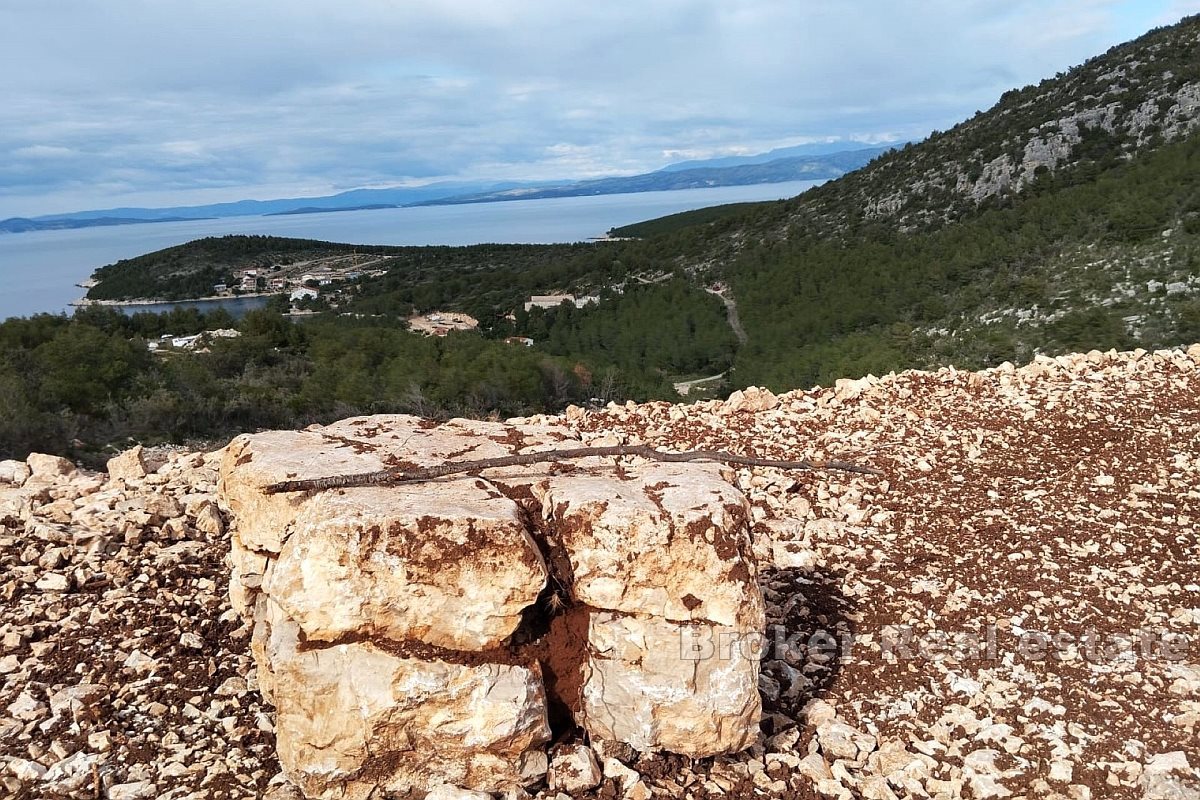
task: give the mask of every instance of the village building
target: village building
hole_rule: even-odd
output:
[[[599,297],[594,295],[583,296],[577,297],[571,294],[553,294],[549,295],[532,295],[529,300],[525,302],[523,309],[527,312],[534,308],[553,309],[564,303],[569,303],[577,307],[582,307],[599,302]]]
[[[478,321],[469,315],[458,312],[430,312],[429,314],[416,316],[408,318],[409,329],[427,336],[444,336],[455,330],[461,331],[477,329]]]
[[[314,283],[320,286],[330,285],[334,280],[334,276],[331,272],[320,270],[303,274],[300,281],[305,284]]]
[[[147,342],[147,349],[153,352],[169,352],[169,349],[196,350],[200,352],[207,352],[207,350],[197,348],[217,339],[226,338],[236,338],[242,335],[238,330],[229,328],[205,331],[198,334],[183,336],[177,336],[173,334],[163,334],[159,340]]]
[[[528,347],[533,346],[534,340],[528,337],[516,336],[509,336],[503,340],[505,344],[516,345],[522,345]]]

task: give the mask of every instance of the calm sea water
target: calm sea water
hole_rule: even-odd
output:
[[[515,243],[566,243],[601,236],[611,228],[682,211],[727,203],[778,199],[794,196],[820,182],[793,182],[749,186],[476,204],[265,217],[248,217],[0,235],[0,319],[43,312],[65,312],[85,291],[76,286],[100,266],[198,238],[231,234],[268,234],[364,244],[421,245],[461,245],[496,242]],[[134,310],[154,310],[159,307],[144,307]]]

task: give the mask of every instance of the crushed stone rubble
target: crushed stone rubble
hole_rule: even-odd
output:
[[[868,798],[1003,798],[1183,800],[1200,797],[1200,344],[1184,350],[1086,353],[979,371],[908,372],[779,395],[750,387],[721,402],[631,404],[509,421],[556,428],[591,445],[645,444],[669,450],[716,449],[773,459],[851,460],[881,469],[883,476],[736,468],[734,481],[748,499],[768,625],[761,647],[762,736],[741,753],[697,759],[572,736],[548,745],[544,780],[505,798]],[[0,464],[0,798],[300,798],[275,761],[275,709],[259,693],[250,649],[251,628],[229,603],[229,511],[217,503],[217,470],[224,452],[152,454],[135,448],[97,475],[48,455]],[[446,784],[427,794],[433,800],[493,797]]]
[[[32,454],[25,469],[13,461],[0,465],[0,482],[8,475],[20,480],[0,486],[0,797],[124,798],[240,798],[257,797],[276,773],[272,714],[245,677],[252,674],[248,627],[231,611],[227,594],[227,538],[223,518],[214,501],[219,455],[171,453],[161,465],[137,447],[113,460],[110,476],[80,471],[65,459]]]

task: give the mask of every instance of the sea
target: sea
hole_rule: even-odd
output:
[[[71,313],[71,304],[85,294],[80,285],[100,266],[204,237],[232,234],[265,234],[361,244],[419,245],[463,245],[485,243],[569,243],[603,237],[609,229],[674,213],[728,203],[782,199],[800,194],[821,181],[793,182],[655,192],[311,214],[241,217],[7,234],[0,234],[0,319],[44,313]],[[253,299],[209,302],[237,304],[229,309],[236,313],[266,301]],[[124,307],[129,311],[161,311],[172,306],[157,304]]]

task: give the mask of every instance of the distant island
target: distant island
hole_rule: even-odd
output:
[[[330,213],[348,211],[376,210],[396,208],[399,206],[393,204],[370,204],[366,205],[342,207],[323,207],[309,206],[283,211],[273,212],[263,216],[277,216]]]
[[[669,167],[655,172],[638,175],[581,181],[541,188],[517,188],[493,192],[427,200],[413,205],[444,205],[617,194],[776,183],[811,180],[831,180],[867,165],[875,158],[889,151],[891,147],[877,147],[822,155],[793,156],[761,162],[741,163],[722,166],[696,166],[683,169]]]
[[[173,217],[169,216],[152,219],[125,217],[98,217],[85,219],[63,218],[48,219],[44,218],[25,218],[17,217],[0,220],[0,233],[20,233],[36,231],[75,229],[91,227],[101,227],[160,222],[194,221],[209,218],[207,217]]]
[[[783,148],[755,155],[682,162],[645,174],[578,181],[506,182],[442,182],[422,186],[353,190],[329,196],[264,200],[247,200],[206,205],[159,208],[119,208],[32,217],[16,217],[0,221],[0,234],[34,231],[248,216],[272,216],[389,209],[401,207],[498,202],[515,200],[632,193],[812,180],[832,180],[866,165],[891,147],[866,146],[852,142],[834,142]]]

